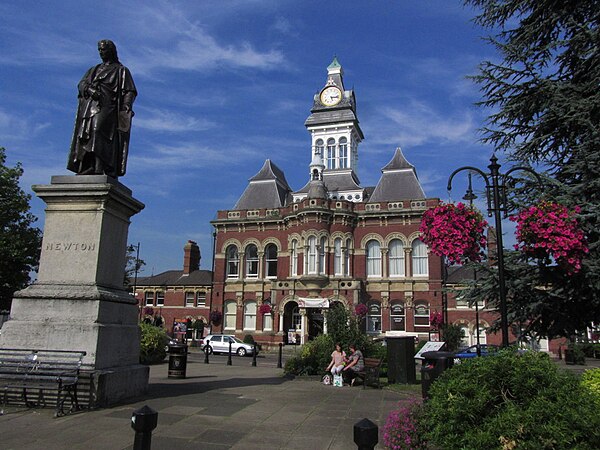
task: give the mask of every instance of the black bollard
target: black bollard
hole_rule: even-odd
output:
[[[358,448],[358,450],[373,450],[378,442],[378,426],[367,418],[365,418],[357,422],[354,426],[354,441]]]
[[[277,368],[282,368],[282,350],[283,344],[281,343],[279,343],[279,350],[278,359]]]
[[[258,343],[254,342],[253,349],[253,355],[252,366],[255,367],[257,366],[256,358],[257,356],[257,344]]]
[[[229,343],[229,347],[228,356],[227,365],[231,366],[232,364],[232,342],[230,339]]]
[[[135,431],[135,435],[133,447],[133,450],[151,450],[151,445],[152,431],[156,428],[158,419],[158,412],[146,405],[141,408],[133,412],[131,420],[132,421],[131,426]]]
[[[207,343],[204,348],[205,356],[205,360],[204,362],[205,364],[209,364],[209,344]]]

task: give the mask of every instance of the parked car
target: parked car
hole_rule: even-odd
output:
[[[231,351],[239,356],[253,355],[254,349],[252,345],[245,343],[238,338],[232,335],[216,334],[211,334],[204,338],[200,347],[203,351],[207,344],[209,349],[209,354],[214,353],[229,353],[229,344],[231,341]],[[257,355],[258,353],[258,347],[257,349]]]
[[[465,359],[477,357],[477,345],[473,345],[469,347],[458,351],[454,354],[455,362],[460,362],[461,359]],[[499,348],[498,346],[490,344],[480,344],[481,356],[489,356],[494,354],[498,352]]]

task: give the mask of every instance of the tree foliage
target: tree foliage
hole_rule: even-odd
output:
[[[479,74],[472,78],[480,85],[483,97],[480,104],[492,110],[483,133],[483,141],[491,144],[498,150],[505,151],[514,162],[541,167],[553,180],[544,185],[544,197],[561,203],[570,208],[582,207],[578,219],[587,237],[590,251],[583,261],[583,270],[574,277],[564,276],[553,267],[532,264],[525,258],[515,256],[506,260],[506,269],[518,278],[507,275],[509,295],[509,313],[513,320],[533,321],[531,328],[548,335],[558,335],[580,329],[600,319],[600,91],[600,0],[464,0],[479,11],[474,21],[489,31],[488,40],[499,52],[499,59],[482,62]],[[522,204],[534,204],[542,195],[539,190],[525,189],[518,200]],[[492,272],[490,282],[495,278]]]
[[[138,256],[136,246],[130,244],[127,248],[126,255],[126,264],[124,278],[124,286],[126,287],[133,286],[134,281],[137,272],[138,276],[140,271],[144,265],[146,265],[145,261]]]
[[[13,168],[5,166],[6,158],[5,148],[0,147],[0,309],[9,308],[12,297],[15,291],[25,288],[30,283],[30,272],[37,269],[41,245],[41,231],[31,225],[37,220],[35,216],[29,212],[31,196],[25,193],[19,186],[19,179],[23,173],[22,165],[18,162]]]

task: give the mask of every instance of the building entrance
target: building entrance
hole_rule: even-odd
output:
[[[324,317],[323,313],[321,309],[313,308],[307,308],[308,328],[308,339],[312,340],[324,332]]]

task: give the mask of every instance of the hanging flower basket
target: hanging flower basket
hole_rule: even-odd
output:
[[[150,306],[145,306],[143,309],[143,315],[146,316],[153,316],[154,312],[153,308]]]
[[[272,313],[272,309],[271,304],[267,303],[262,303],[259,308],[259,313],[262,315],[270,314]]]
[[[355,314],[358,316],[364,316],[367,314],[368,310],[366,305],[364,304],[357,304],[355,308]]]
[[[581,262],[584,256],[589,251],[584,233],[579,226],[576,216],[581,210],[577,206],[573,211],[569,211],[565,206],[551,202],[541,202],[540,204],[532,206],[511,217],[510,220],[517,223],[516,232],[517,243],[514,248],[523,252],[529,256],[542,260],[548,265],[553,258],[558,265],[564,267],[568,273],[577,273],[581,268]]]
[[[222,318],[222,314],[220,311],[216,310],[215,310],[211,312],[209,317],[212,324],[215,325],[219,325],[221,322]]]
[[[476,209],[462,203],[454,204],[450,203],[446,204],[440,203],[440,205],[425,212],[422,218],[420,229],[421,237],[435,255],[447,257],[450,263],[461,264],[467,261],[480,261],[487,244],[487,240],[484,233],[487,223],[480,212]]]

